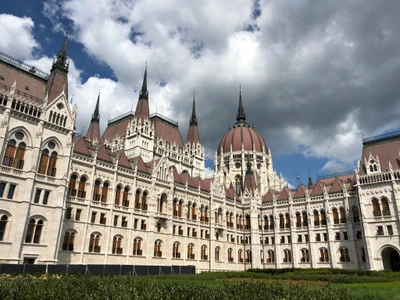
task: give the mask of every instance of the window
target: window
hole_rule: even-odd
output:
[[[356,238],[358,239],[362,239],[362,235],[361,231],[357,231],[356,234]]]
[[[181,258],[181,255],[179,251],[179,246],[180,246],[179,242],[175,242],[173,245],[173,258]]]
[[[208,255],[207,246],[205,245],[204,244],[201,248],[201,260],[208,260]]]
[[[305,242],[308,243],[309,241],[309,235],[307,234],[305,234]]]
[[[144,193],[143,191],[142,200],[142,206],[141,204],[142,210],[147,210],[148,206],[147,205],[147,197],[148,193],[145,191]],[[181,204],[179,208],[180,210],[179,216],[181,216],[182,205],[181,207]]]
[[[360,222],[359,211],[357,207],[355,206],[353,206],[352,211],[353,217],[353,221],[354,223],[358,223]]]
[[[16,133],[12,135],[10,140],[8,141],[3,160],[3,165],[19,169],[23,169],[24,163],[24,157],[26,148],[26,144],[23,140],[25,139],[25,135],[20,131],[17,131]]]
[[[3,241],[5,238],[5,233],[7,225],[8,220],[8,216],[6,215],[2,215],[0,219],[0,241]]]
[[[234,262],[233,254],[233,250],[234,249],[230,248],[228,250],[228,262]]]
[[[302,214],[303,218],[303,227],[308,227],[308,219],[307,214],[304,210]]]
[[[146,226],[145,222],[147,222],[145,220],[141,220],[141,230],[146,230]]]
[[[29,222],[25,240],[25,243],[32,243],[39,244],[40,242],[41,235],[43,226],[44,225],[44,221],[40,219],[36,219],[32,218]]]
[[[291,263],[291,251],[287,249],[283,251],[283,262],[286,263]]]
[[[321,218],[321,225],[325,225],[323,226],[327,225],[326,219],[326,215],[325,210],[321,210],[320,212]]]
[[[346,214],[344,207],[341,207],[339,211],[340,211],[340,223],[347,223]]]
[[[6,186],[6,183],[4,182],[0,182],[0,198],[1,198],[3,197]]]
[[[104,224],[102,225],[106,224],[106,214],[105,213],[101,213],[100,216],[100,224]]]
[[[332,210],[333,216],[333,220],[334,224],[339,224],[339,217],[338,212],[336,208],[333,208]]]
[[[103,185],[101,198],[101,202],[106,203],[107,201],[108,191],[109,187],[109,183],[107,182],[106,181]]]
[[[7,197],[9,199],[13,199],[15,190],[16,189],[16,185],[15,184],[11,184],[10,183],[8,192]]]
[[[315,210],[313,213],[314,217],[314,226],[319,226],[320,224],[318,211]]]
[[[297,228],[301,227],[301,216],[299,212],[296,212],[296,226]]]
[[[392,225],[388,225],[387,228],[388,235],[392,236],[393,234],[393,229]]]
[[[100,184],[101,184],[100,180],[96,180],[95,183],[93,194],[93,200],[95,201],[99,201],[100,199]]]
[[[283,244],[285,243],[285,236],[281,236],[280,243]]]
[[[44,205],[47,205],[48,203],[50,192],[51,191],[45,191],[44,194],[42,202]]]
[[[348,240],[348,236],[347,232],[343,232],[344,240]]]
[[[302,241],[302,235],[298,235],[298,237],[297,242],[301,243]]]
[[[220,247],[216,247],[215,250],[215,261],[218,261],[216,262],[220,261]]]
[[[129,189],[130,188],[126,187],[124,189],[123,195],[122,206],[129,207],[129,202],[128,197],[129,193]]]
[[[302,249],[301,252],[301,257],[300,262],[305,263],[305,262],[309,262],[309,253],[308,249]]]
[[[267,253],[267,263],[273,263],[275,262],[274,251],[272,250],[268,250]]]
[[[280,225],[280,229],[284,229],[284,217],[281,213],[279,216],[280,222],[279,223]]]
[[[40,197],[42,190],[40,189],[36,189],[34,200],[34,203],[39,203]]]
[[[335,240],[340,240],[340,232],[335,232]]]
[[[323,233],[323,238],[325,242],[328,241],[327,233]]]
[[[82,209],[77,209],[76,212],[75,219],[76,221],[80,221],[80,220]]]
[[[140,195],[141,191],[140,190],[136,190],[135,199],[135,206],[133,206],[137,209],[140,209]],[[175,202],[174,203],[175,205]],[[175,210],[174,211],[175,213]]]
[[[290,228],[290,216],[291,215],[287,214],[285,216],[285,228]]]
[[[118,220],[119,216],[117,215],[115,215],[114,218],[114,226],[118,226]]]
[[[366,262],[365,248],[363,246],[361,249],[361,256],[362,262]]]
[[[329,258],[328,251],[326,248],[320,248],[319,251],[320,259],[319,257],[320,262],[329,262]]]
[[[388,216],[391,215],[388,203],[388,200],[386,198],[382,198],[381,202],[382,204],[382,212],[384,216]]]
[[[89,252],[100,253],[101,249],[101,246],[99,245],[100,241],[100,235],[98,234],[91,234],[90,238],[89,247]]]
[[[114,236],[113,241],[112,250],[112,254],[123,254],[123,249],[121,243],[122,245],[122,237],[120,236]]]
[[[272,230],[274,229],[274,219],[272,215],[271,214],[269,218],[270,220],[270,224],[269,229]]]
[[[38,173],[45,175],[52,176],[52,177],[56,176],[56,170],[58,154],[55,150],[56,146],[55,142],[51,141],[49,141],[44,147],[42,151],[40,160],[39,165]]]
[[[128,225],[127,217],[122,217],[121,223],[121,227],[127,227]]]
[[[319,241],[317,242],[321,241],[321,238],[320,233],[317,233],[316,236],[316,241]]]
[[[119,184],[116,189],[115,199],[114,204],[116,205],[120,205],[120,200],[122,187]]]
[[[72,176],[71,174],[69,185],[68,191],[68,195],[73,197],[76,196],[76,191],[77,193],[76,186],[77,177],[74,173]]]
[[[380,217],[381,215],[380,207],[379,203],[377,199],[373,199],[372,201],[373,213],[374,217]]]
[[[97,212],[92,212],[91,217],[91,223],[95,223]]]
[[[76,233],[67,231],[64,236],[64,238],[62,248],[63,251],[74,251],[74,246],[75,234]]]
[[[81,198],[86,198],[86,193],[85,189],[86,183],[86,177],[82,176],[79,183],[78,188],[78,197]]]
[[[377,235],[384,235],[383,228],[383,226],[377,226]]]
[[[162,243],[160,240],[156,240],[154,244],[154,257],[162,257],[162,253],[161,249]]]
[[[252,252],[251,250],[247,250],[245,253],[245,260],[247,263],[251,263],[252,261]]]
[[[187,258],[190,259],[195,259],[195,255],[193,251],[194,247],[194,245],[193,244],[189,244],[188,247]]]
[[[350,262],[350,259],[349,252],[347,248],[342,248],[339,250],[340,256],[340,261],[343,262]]]
[[[141,256],[142,254],[141,243],[142,245],[142,239],[140,238],[135,238],[134,240],[133,255],[136,255]]]
[[[66,210],[65,219],[70,220],[72,217],[72,208],[67,208]]]

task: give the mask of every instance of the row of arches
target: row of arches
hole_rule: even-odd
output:
[[[64,127],[66,126],[67,118],[67,116],[61,114],[56,112],[50,111],[48,119],[48,122],[50,122],[57,125]]]

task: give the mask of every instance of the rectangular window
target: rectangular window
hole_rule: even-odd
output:
[[[14,184],[10,184],[7,197],[9,199],[13,199],[14,195],[14,192],[16,188],[16,185]]]
[[[327,233],[323,233],[324,242],[325,241],[327,241],[328,240],[327,235]]]
[[[300,244],[302,241],[302,235],[298,235],[298,238],[297,240]]]
[[[358,239],[362,239],[362,236],[361,231],[357,231],[356,234],[356,238]]]
[[[387,226],[388,235],[392,236],[393,234],[393,229],[392,225],[388,225],[390,226]]]
[[[34,203],[39,203],[40,197],[42,190],[40,189],[36,189],[35,197],[34,199]]]
[[[281,239],[280,243],[283,244],[285,243],[285,237],[283,236],[281,236]]]
[[[82,209],[77,209],[75,217],[75,220],[78,221],[80,220]]]
[[[317,233],[316,236],[316,241],[319,241],[317,242],[321,241],[321,238],[320,233]]]
[[[290,245],[291,242],[291,236],[287,236],[287,240]]]
[[[343,232],[344,240],[348,240],[348,236],[347,232]]]
[[[340,240],[340,232],[336,232],[335,235],[335,240]]]
[[[96,217],[97,212],[92,212],[91,219],[91,223],[95,223]]]
[[[72,215],[72,208],[67,208],[66,212],[65,219],[69,219],[67,220],[71,219]]]
[[[145,222],[147,221],[143,220],[141,222],[141,230],[146,230],[146,226]]]
[[[305,242],[309,243],[307,242],[309,242],[309,238],[308,234],[305,234]]]
[[[138,225],[138,221],[140,221],[138,219],[134,219],[134,229],[137,229]]]
[[[115,215],[114,218],[114,226],[118,226],[118,220],[119,216],[117,215]]]
[[[121,226],[123,227],[127,227],[127,218],[126,217],[122,217]]]
[[[4,182],[0,182],[0,198],[1,198],[3,197],[6,185],[6,183]]]
[[[101,213],[100,218],[100,224],[106,224],[106,214],[105,213]]]
[[[377,226],[377,234],[380,235],[384,235],[383,228],[383,226]]]
[[[42,203],[45,205],[49,204],[48,203],[49,195],[50,195],[50,191],[45,191],[44,194]]]

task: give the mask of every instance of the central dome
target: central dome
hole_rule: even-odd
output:
[[[242,151],[242,144],[243,146],[243,150],[246,151],[263,152],[268,154],[268,149],[264,140],[260,134],[251,126],[246,122],[246,117],[243,109],[241,92],[240,91],[239,100],[239,105],[237,115],[237,121],[235,124],[222,138],[218,148],[218,154],[222,152],[224,153],[238,151]]]

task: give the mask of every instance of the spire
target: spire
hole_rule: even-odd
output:
[[[308,170],[308,185],[310,188],[313,184],[312,178],[311,177],[310,170]]]
[[[56,59],[54,60],[52,68],[53,69],[57,67],[58,67],[64,70],[64,71],[68,71],[69,63],[68,59],[67,58],[67,46],[68,36],[68,32],[67,32],[64,38],[64,40],[62,46]]]
[[[99,122],[100,118],[99,111],[100,93],[100,90],[98,96],[97,101],[94,112],[92,116],[91,122],[95,121]]]
[[[196,114],[195,101],[195,91],[193,94],[193,100],[192,113],[190,121],[190,126],[194,125],[197,126],[198,126],[198,122]]]
[[[244,111],[242,102],[241,85],[239,87],[239,105],[237,115],[237,122],[245,122],[246,120],[245,112]]]
[[[140,90],[139,96],[140,98],[144,98],[148,99],[147,81],[147,61],[146,64],[144,75],[141,91]]]

